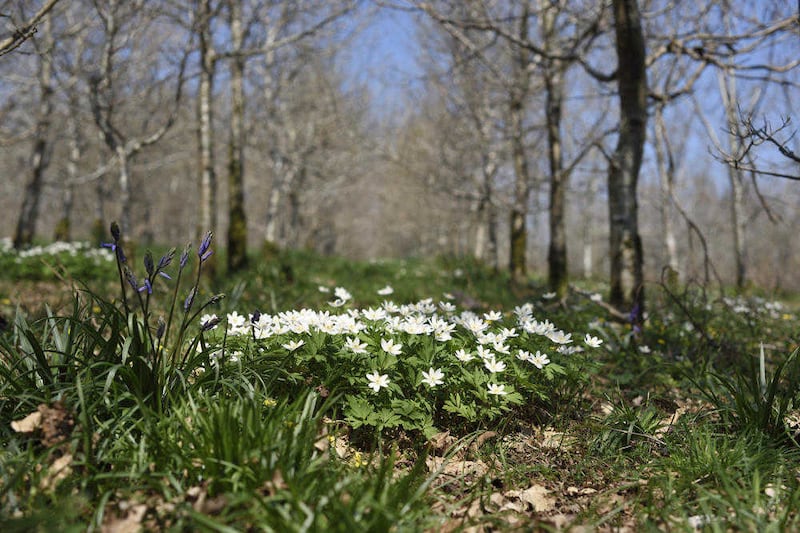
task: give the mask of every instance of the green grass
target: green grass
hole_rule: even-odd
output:
[[[628,526],[638,530],[791,530],[800,528],[798,353],[797,310],[757,298],[722,298],[700,290],[651,288],[648,321],[640,335],[607,317],[601,307],[576,293],[562,306],[542,298],[543,287],[534,282],[523,292],[511,292],[507,278],[471,261],[448,258],[369,262],[320,257],[304,251],[275,252],[252,259],[250,270],[233,276],[200,277],[194,308],[182,310],[194,271],[180,287],[151,273],[155,289],[151,300],[143,290],[140,308],[129,288],[130,310],[107,289],[118,273],[110,262],[103,273],[93,273],[94,261],[72,256],[61,264],[65,279],[93,276],[102,282],[101,296],[81,291],[61,309],[28,308],[25,301],[4,304],[13,325],[0,335],[0,528],[4,531],[80,531],[128,522],[148,530],[411,531],[490,525],[504,530],[523,523],[535,528]],[[494,376],[477,366],[443,364],[456,348],[472,346],[460,329],[451,340],[434,345],[420,337],[394,335],[404,343],[404,356],[383,357],[374,369],[391,373],[393,384],[375,394],[365,386],[363,360],[346,354],[342,336],[282,333],[265,340],[223,334],[224,328],[201,333],[192,314],[218,292],[228,297],[202,311],[276,314],[289,309],[328,309],[336,286],[351,292],[350,309],[376,307],[388,299],[401,304],[453,296],[459,310],[502,311],[504,327],[515,324],[511,309],[530,301],[533,315],[567,330],[600,336],[605,343],[595,351],[561,357],[551,352],[550,374],[530,372],[510,356],[506,374],[523,401],[501,403],[481,391]],[[457,383],[464,405],[456,406],[447,388],[429,389],[419,383],[421,370],[439,365]],[[41,266],[39,258],[0,271],[6,284]],[[535,335],[509,338],[511,348],[545,349]],[[373,353],[380,353],[381,329],[357,334]],[[36,411],[42,414],[39,429],[24,432],[16,424]],[[158,317],[176,316],[161,338],[155,333]],[[280,347],[293,338],[305,340],[297,351]],[[376,294],[386,284],[395,290],[389,297]],[[762,374],[759,355],[765,345]]]

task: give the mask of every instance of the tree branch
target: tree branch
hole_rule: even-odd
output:
[[[31,37],[36,31],[36,26],[41,19],[60,1],[58,0],[49,0],[29,21],[15,29],[11,36],[4,38],[0,41],[0,56],[6,55],[14,50]]]

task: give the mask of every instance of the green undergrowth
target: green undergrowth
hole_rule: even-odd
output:
[[[536,282],[512,292],[507,277],[472,261],[449,258],[356,262],[299,251],[276,251],[251,257],[249,270],[229,276],[219,273],[209,236],[196,247],[154,255],[136,249],[136,263],[107,261],[96,279],[119,282],[116,293],[98,293],[77,282],[69,306],[30,313],[22,302],[5,303],[7,324],[0,338],[0,530],[33,531],[114,529],[240,531],[414,531],[482,527],[556,530],[579,525],[590,528],[786,531],[800,528],[800,384],[796,308],[759,295],[730,297],[695,288],[651,286],[643,330],[611,317],[602,303],[602,286],[584,284],[562,303],[552,300]],[[573,336],[564,345],[581,351],[559,351],[555,338],[535,330],[546,321]],[[65,283],[91,275],[80,254],[77,267],[62,260]],[[363,322],[364,329],[338,330],[325,317],[349,315]],[[121,239],[112,227],[112,257],[120,260]],[[26,267],[15,259],[11,276],[24,275]],[[485,331],[503,338],[480,340]]]

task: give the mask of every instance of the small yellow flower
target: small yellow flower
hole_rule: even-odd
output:
[[[8,298],[3,298],[0,302],[1,303],[4,305],[10,305],[11,303],[10,299]]]
[[[268,408],[269,408],[273,407],[277,405],[277,401],[275,399],[267,397],[263,402],[263,405]]]
[[[96,314],[101,312],[101,308],[99,306],[95,305],[92,308],[92,312]]]
[[[782,315],[782,319],[785,320],[792,320],[794,317],[790,314],[786,313]]]
[[[366,464],[360,451],[355,451],[352,457],[350,462],[351,464],[354,468],[360,468]]]

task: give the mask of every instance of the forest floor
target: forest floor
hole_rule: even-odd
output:
[[[227,334],[202,340],[223,342],[225,362],[199,367],[181,367],[180,399],[164,393],[170,404],[152,404],[137,363],[127,358],[137,340],[134,330],[113,331],[110,308],[76,289],[63,268],[61,278],[10,270],[0,277],[0,314],[6,321],[0,334],[0,437],[4,450],[0,464],[0,525],[4,531],[97,528],[104,531],[195,529],[221,531],[256,530],[607,531],[678,530],[790,530],[800,528],[800,372],[797,307],[763,294],[734,295],[654,284],[648,287],[648,317],[641,332],[610,318],[601,303],[603,284],[581,281],[564,302],[555,302],[535,278],[525,289],[511,291],[507,278],[473,262],[450,259],[356,262],[293,251],[254,260],[246,272],[213,280],[201,277],[197,299],[223,292],[228,296],[212,311],[228,324]],[[438,343],[392,328],[374,333],[374,325],[356,335],[370,351],[381,352],[376,369],[392,377],[387,386],[376,375],[368,390],[362,371],[347,366],[348,335],[280,332],[273,344],[235,335],[236,314],[287,320],[281,311],[305,309],[351,314],[365,320],[379,307],[405,321],[410,315],[484,317],[490,332],[516,331],[493,346],[504,363],[510,394],[495,398],[469,389],[476,378],[483,389],[504,374],[480,368],[462,375],[458,391],[424,386],[438,364],[446,381],[469,363],[445,364],[453,351],[472,347],[465,320],[453,319],[453,338]],[[521,332],[525,305],[536,319],[574,333],[572,354]],[[80,280],[110,300],[115,296],[114,262],[82,270]],[[511,357],[515,349],[546,347],[551,359],[540,371]],[[392,347],[379,344],[389,332],[403,345],[403,355],[391,358]],[[103,338],[79,333],[89,326],[103,332]],[[403,383],[417,383],[419,392],[410,394]],[[351,396],[370,403],[363,412]],[[345,295],[342,309],[329,302]],[[401,305],[431,301],[405,311]],[[334,353],[342,363],[327,364]]]

